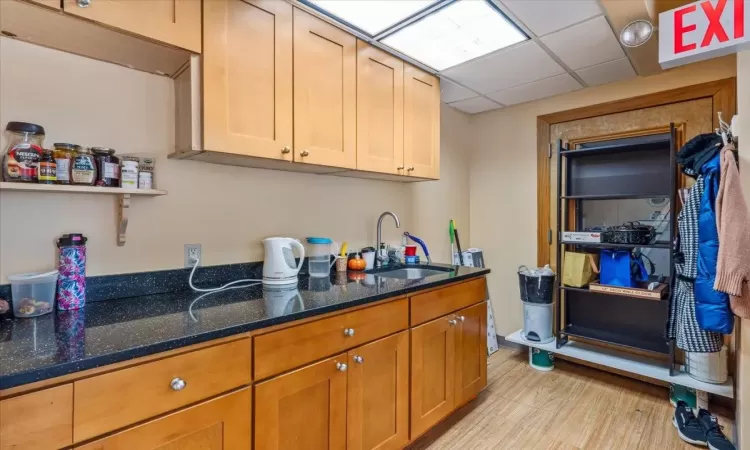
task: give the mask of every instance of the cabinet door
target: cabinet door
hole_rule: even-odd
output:
[[[292,6],[286,2],[274,0],[212,0],[203,2],[204,27],[203,80],[204,115],[204,149],[244,155],[292,161]]]
[[[466,403],[477,395],[487,385],[487,339],[486,334],[487,322],[487,306],[486,301],[456,312],[457,325],[456,344],[456,400],[457,406]]]
[[[409,349],[408,330],[360,347],[349,352],[347,427],[347,450],[382,450],[401,449],[408,443],[409,373]]]
[[[255,388],[256,407],[255,426],[255,450],[342,450],[346,448],[346,436],[347,354],[341,354],[333,357],[257,384]]]
[[[411,330],[411,423],[410,438],[414,439],[430,428],[453,410],[455,405],[455,353],[456,319],[452,315],[441,317]]]
[[[114,434],[104,438],[75,448],[81,450],[228,450],[251,449],[251,410],[252,406],[251,388],[248,388],[190,407],[157,419]]]
[[[405,174],[403,154],[403,74],[404,62],[362,41],[357,41],[357,169],[361,170],[394,174]]]
[[[152,0],[144,1],[122,0],[64,0],[63,6],[64,12],[75,15],[138,35],[179,47],[198,53],[201,51],[201,0]]]
[[[404,160],[407,175],[428,178],[439,178],[440,142],[440,95],[439,80],[435,77],[414,67],[406,65],[404,71]]]
[[[41,5],[60,10],[62,9],[61,2],[61,0],[31,0],[32,3],[36,3]]]
[[[305,12],[294,8],[294,160],[299,162],[352,169],[356,168],[356,37]]]

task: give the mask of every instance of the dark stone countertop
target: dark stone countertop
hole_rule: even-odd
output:
[[[224,337],[257,329],[323,314],[487,274],[489,269],[453,266],[450,272],[421,279],[409,280],[381,277],[375,274],[358,281],[332,274],[330,278],[301,277],[297,288],[271,291],[263,289],[261,285],[224,291],[203,296],[190,290],[89,303],[83,310],[58,312],[32,319],[16,319],[0,322],[0,390]]]

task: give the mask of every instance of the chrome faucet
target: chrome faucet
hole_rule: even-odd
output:
[[[380,256],[380,252],[379,251],[381,242],[382,230],[382,225],[383,219],[387,216],[391,216],[394,220],[397,228],[400,228],[400,221],[397,215],[389,211],[387,211],[380,215],[377,224],[377,241],[375,246],[376,252],[375,268],[378,268],[382,266],[382,263],[388,259],[387,255],[384,257]]]

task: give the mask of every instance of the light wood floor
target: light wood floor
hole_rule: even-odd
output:
[[[668,401],[668,389],[557,359],[553,372],[540,372],[528,366],[528,354],[502,348],[489,359],[488,386],[476,399],[451,416],[409,447],[410,450],[482,450],[489,449],[528,450],[620,449],[667,450],[696,448],[680,440],[672,423],[673,408]],[[732,437],[731,421],[712,407],[712,412],[718,415],[726,436]]]

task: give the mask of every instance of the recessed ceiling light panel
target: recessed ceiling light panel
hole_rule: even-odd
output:
[[[437,70],[442,70],[528,39],[526,35],[514,24],[485,0],[458,0],[410,25],[399,30],[383,39],[383,43],[400,52]]]
[[[372,35],[384,30],[396,24],[433,4],[437,0],[307,0],[307,2],[353,26]]]

